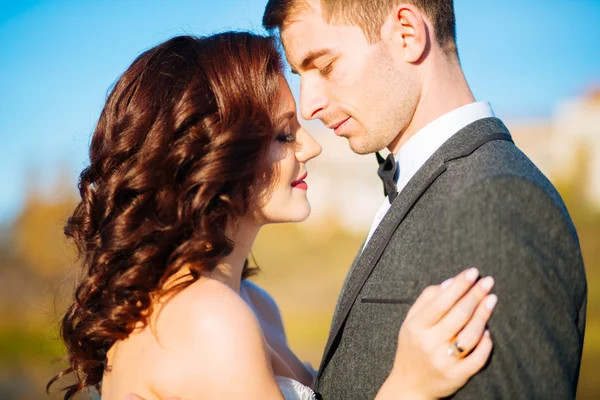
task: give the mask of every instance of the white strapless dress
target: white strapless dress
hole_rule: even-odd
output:
[[[312,389],[290,378],[280,376],[276,376],[276,380],[283,395],[285,400],[317,400],[316,395]]]

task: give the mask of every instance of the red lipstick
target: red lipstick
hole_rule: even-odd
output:
[[[303,190],[307,190],[308,187],[306,182],[303,180],[307,178],[307,173],[305,173],[297,180],[291,183],[291,187]]]

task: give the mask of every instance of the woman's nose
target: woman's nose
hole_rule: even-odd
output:
[[[303,128],[298,132],[297,137],[298,145],[296,153],[296,157],[299,162],[306,162],[311,159],[321,154],[322,149],[319,143],[306,131]]]

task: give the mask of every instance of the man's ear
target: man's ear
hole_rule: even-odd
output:
[[[400,4],[392,9],[382,29],[382,40],[385,40],[393,51],[398,50],[397,55],[409,63],[415,63],[419,61],[423,55],[430,39],[427,26],[422,13],[418,8],[410,4]]]

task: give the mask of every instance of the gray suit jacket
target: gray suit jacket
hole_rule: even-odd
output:
[[[317,379],[316,389],[325,400],[373,399],[390,372],[394,359],[399,329],[411,305],[426,286],[437,284],[471,266],[479,268],[482,274],[494,276],[499,302],[489,323],[495,347],[487,366],[452,397],[459,399],[575,399],[584,336],[587,290],[586,279],[577,234],[562,199],[552,185],[527,157],[514,145],[504,124],[496,118],[487,118],[475,122],[458,132],[433,155],[399,194],[362,253],[358,255],[349,272],[340,295]]]

